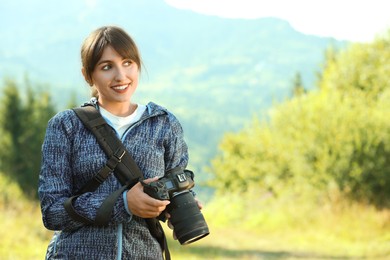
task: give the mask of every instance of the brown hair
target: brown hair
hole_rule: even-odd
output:
[[[110,46],[120,55],[125,58],[133,60],[137,65],[140,72],[142,63],[139,51],[133,39],[122,29],[118,27],[114,26],[105,26],[97,29],[90,34],[84,41],[81,48],[81,59],[86,81],[91,85],[92,79],[92,73],[94,70],[104,51],[105,47]],[[96,89],[92,89],[92,96],[97,96],[97,92]]]

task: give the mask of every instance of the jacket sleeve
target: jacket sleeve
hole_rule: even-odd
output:
[[[42,216],[45,227],[51,230],[73,230],[85,225],[82,223],[74,220],[69,216],[64,207],[64,203],[67,199],[75,194],[76,190],[75,185],[79,180],[75,180],[71,162],[73,145],[71,140],[75,130],[71,124],[72,118],[68,117],[61,117],[57,115],[49,121],[42,149],[42,159],[38,190],[41,207]],[[112,191],[104,187],[111,180],[107,179],[97,190],[98,191],[86,193],[77,198],[73,205],[77,213],[89,219],[94,219],[97,211],[103,201]],[[117,199],[112,216],[111,222],[125,222],[130,221],[131,217],[126,212],[121,196]],[[111,182],[116,180],[112,175]]]
[[[182,167],[184,170],[187,166],[189,158],[187,145],[184,139],[184,135],[182,126],[175,116],[169,113],[170,122],[170,126],[169,130],[168,137],[165,143],[165,153],[164,157],[165,163],[165,172],[176,167]]]

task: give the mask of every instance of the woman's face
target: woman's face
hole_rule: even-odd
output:
[[[133,95],[138,85],[139,69],[136,63],[132,60],[121,57],[111,46],[107,46],[103,51],[103,53],[92,73],[92,83],[97,89],[99,96],[99,102],[101,106],[107,109],[114,109],[119,106],[128,106]]]

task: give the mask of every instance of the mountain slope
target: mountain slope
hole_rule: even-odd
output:
[[[224,132],[237,130],[243,127],[252,117],[254,113],[259,114],[271,106],[272,102],[280,100],[289,95],[295,73],[301,73],[305,87],[311,88],[315,79],[315,72],[319,69],[324,49],[331,43],[337,46],[343,46],[347,44],[328,38],[323,38],[302,34],[296,31],[285,21],[274,18],[266,18],[253,20],[237,19],[228,19],[202,15],[186,10],[178,10],[159,0],[129,1],[78,1],[74,0],[58,3],[50,1],[27,1],[16,0],[1,3],[4,16],[0,16],[0,22],[7,25],[0,28],[2,39],[0,43],[0,77],[10,76],[22,82],[25,72],[34,81],[48,84],[60,109],[65,106],[72,92],[78,93],[79,102],[83,102],[88,96],[88,88],[84,82],[80,72],[79,49],[82,41],[91,30],[106,24],[114,24],[122,26],[134,37],[140,48],[146,69],[142,72],[142,79],[136,95],[137,101],[145,103],[152,100],[167,107],[175,113],[182,122],[192,153],[192,163],[200,168],[205,165],[215,153],[218,142]]]

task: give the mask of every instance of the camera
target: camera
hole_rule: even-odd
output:
[[[192,171],[180,168],[175,168],[165,173],[166,174],[155,182],[147,184],[142,182],[145,193],[154,198],[160,200],[170,200],[170,204],[167,206],[166,210],[171,216],[170,220],[173,226],[176,236],[181,244],[184,245],[194,242],[208,235],[209,231],[208,227],[203,215],[200,211],[196,202],[193,194],[190,190],[194,185],[194,175]],[[165,211],[160,215],[162,220],[164,220]]]

